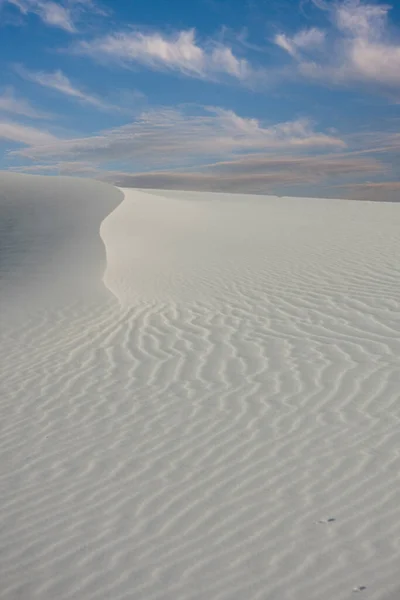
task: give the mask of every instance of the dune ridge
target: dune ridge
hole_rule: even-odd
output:
[[[73,245],[81,255],[54,245],[55,262],[44,263],[49,238],[39,232],[48,205],[37,197],[36,243],[41,245],[32,266],[44,269],[40,299],[19,320],[5,318],[1,331],[1,454],[3,497],[0,507],[2,600],[54,599],[239,600],[246,597],[256,600],[343,600],[355,593],[369,600],[394,600],[399,593],[400,525],[399,491],[400,441],[399,369],[400,281],[397,263],[400,247],[398,206],[387,204],[173,192],[123,189],[124,199],[106,185],[76,182],[76,201],[70,211],[79,223]],[[14,314],[14,262],[4,262],[0,280],[3,316]],[[64,276],[58,267],[75,255],[79,274],[85,263],[84,283],[72,267]],[[80,222],[82,211],[104,243],[87,242],[88,229]],[[21,276],[21,297],[29,298],[33,282]],[[95,205],[95,193],[104,194],[102,214]],[[28,268],[27,258],[20,258],[20,273]],[[56,295],[53,288],[59,284],[65,292]],[[24,240],[24,226],[14,225]],[[39,185],[56,185],[42,177]],[[28,188],[17,192],[27,200]],[[82,282],[70,289],[65,282]],[[13,245],[22,241],[15,232]]]

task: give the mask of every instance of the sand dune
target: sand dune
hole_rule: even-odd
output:
[[[394,204],[156,191],[120,190],[95,182],[1,174],[0,181],[1,426],[0,593],[1,600],[59,599],[234,600],[343,600],[356,594],[368,600],[394,600],[399,597],[400,525],[400,271],[400,208]]]

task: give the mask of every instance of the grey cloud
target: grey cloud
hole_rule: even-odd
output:
[[[189,173],[159,172],[157,173],[129,174],[119,174],[101,175],[100,178],[112,182],[116,185],[123,187],[132,187],[154,189],[168,189],[225,192],[272,193],[275,185],[299,182],[306,182],[308,178],[298,175],[291,175],[287,173],[263,174],[254,175],[250,174],[223,176],[219,174],[203,173]]]
[[[351,184],[346,186],[342,186],[345,194],[350,198],[361,200],[393,202],[400,202],[400,181],[386,181],[382,182],[371,182],[355,184]]]
[[[28,172],[31,173],[54,175],[79,176],[86,176],[95,178],[103,173],[97,167],[90,163],[74,161],[69,162],[65,161],[65,162],[46,164],[37,164],[26,166],[11,167],[7,170],[15,172],[24,173]]]
[[[104,173],[97,175],[122,187],[159,188],[207,191],[243,192],[254,193],[274,193],[285,188],[299,188],[323,182],[332,178],[365,175],[380,174],[385,171],[386,166],[372,158],[359,158],[346,155],[338,158],[332,156],[322,157],[288,157],[272,158],[267,156],[245,157],[229,162],[218,163],[210,165],[201,171],[193,172],[155,172],[133,174],[129,173]]]
[[[328,156],[316,157],[245,157],[229,162],[210,164],[201,171],[162,171],[142,173],[133,173],[99,169],[98,165],[75,161],[33,165],[29,167],[17,167],[12,170],[42,173],[91,177],[123,187],[133,187],[147,189],[165,189],[282,195],[369,199],[378,200],[388,198],[387,192],[382,199],[382,190],[385,184],[356,185],[346,184],[339,187],[330,180],[362,177],[382,174],[387,167],[374,159],[344,155],[340,157]],[[388,182],[386,186],[392,195],[400,185],[396,182]]]
[[[315,178],[340,175],[341,176],[359,173],[380,173],[386,170],[385,165],[373,158],[361,158],[353,157],[351,153],[321,156],[293,157],[288,156],[275,158],[268,156],[259,156],[243,157],[237,160],[227,161],[216,163],[210,167],[218,172],[247,173],[258,174],[267,171],[273,171],[288,170],[296,172],[308,173]]]

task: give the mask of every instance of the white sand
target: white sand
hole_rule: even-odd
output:
[[[6,600],[248,600],[341,600],[355,596],[368,600],[396,600],[400,595],[400,206],[395,204],[154,191],[122,190],[91,181],[0,174],[0,487],[0,598]]]

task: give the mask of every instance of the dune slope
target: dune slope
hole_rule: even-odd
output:
[[[399,594],[398,566],[400,558],[400,345],[399,206],[389,204],[136,190],[119,190],[93,182],[2,175],[0,196],[8,221],[2,243],[0,360],[1,458],[1,600],[27,599],[265,600],[343,600],[355,593],[369,600],[394,600]]]
[[[124,195],[115,188],[93,181],[62,177],[47,178],[1,172],[0,178],[0,267],[1,301],[15,304],[21,300],[25,310],[33,303],[41,309],[58,303],[65,304],[68,298],[75,299],[92,294],[95,289],[97,293],[102,291],[102,278],[106,265],[106,258],[104,245],[99,235],[100,224],[122,201]],[[30,301],[25,298],[28,292]]]

